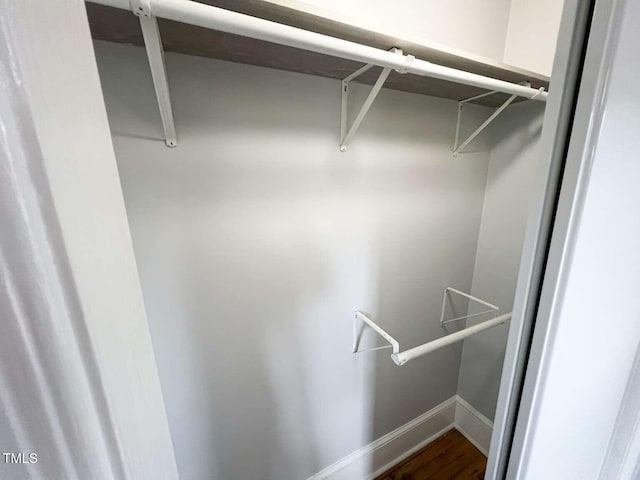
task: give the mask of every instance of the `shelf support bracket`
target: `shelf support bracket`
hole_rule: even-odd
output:
[[[176,132],[174,122],[163,47],[156,17],[152,14],[149,0],[130,0],[131,10],[139,19],[144,41],[159,109],[160,115],[165,137],[165,144],[169,147],[175,147],[177,144]]]
[[[350,82],[354,80],[376,65],[368,64],[360,68],[341,81],[341,109],[340,152],[346,152],[349,143],[357,131],[384,84],[392,70],[393,69],[387,67],[383,69],[351,126],[348,126],[348,104],[349,88]],[[404,68],[395,70],[399,73],[407,73],[407,69],[415,57],[407,54]],[[403,56],[402,49],[393,48],[389,51]]]
[[[499,107],[465,140],[461,144],[459,143],[460,127],[462,119],[462,112],[464,104],[488,96],[501,92],[491,91],[458,101],[456,127],[454,144],[453,149],[453,156],[457,157],[459,153],[465,153],[461,151],[470,143],[490,124],[517,98],[517,95],[512,95]],[[528,87],[532,85],[528,82],[524,82],[523,85]],[[540,92],[544,91],[540,88]]]

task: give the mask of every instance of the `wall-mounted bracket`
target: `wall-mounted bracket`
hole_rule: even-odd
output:
[[[517,98],[517,95],[512,95],[499,107],[492,113],[488,119],[484,122],[465,140],[460,145],[459,142],[460,127],[462,119],[462,112],[464,104],[488,96],[501,92],[491,91],[458,101],[456,128],[453,150],[453,155],[454,157],[461,153],[465,153],[461,151],[472,141],[491,123]],[[537,95],[534,95],[531,99],[544,92],[544,88],[540,88]],[[523,82],[524,86],[529,87],[532,85],[528,82]]]
[[[446,287],[444,291],[443,296],[440,320],[440,326],[443,327],[449,323],[468,319],[474,317],[493,313],[493,317],[497,317],[499,312],[499,307],[483,300],[451,287]],[[451,297],[451,294],[455,294],[480,304],[489,308],[488,310],[444,320],[446,309],[447,299]]]
[[[389,348],[392,348],[392,353],[395,354],[399,353],[399,342],[395,339],[379,326],[375,322],[359,311],[356,311],[354,316],[353,327],[353,348],[352,353],[354,354],[372,351]],[[358,350],[361,334],[361,330],[365,323],[367,325],[371,328],[391,345],[384,345],[386,346],[375,347],[364,350]]]
[[[346,152],[348,144],[357,131],[392,70],[391,68],[383,68],[383,69],[351,126],[352,127],[348,127],[348,106],[349,86],[350,82],[356,79],[370,69],[376,65],[368,64],[360,68],[344,79],[341,83],[341,119],[340,142],[340,152]],[[410,55],[406,56],[405,67],[395,70],[399,73],[405,74],[414,58]],[[389,51],[403,56],[402,49],[393,48]]]
[[[176,147],[177,141],[166,69],[163,47],[156,17],[152,14],[149,0],[130,0],[132,12],[139,18],[155,91],[157,99],[163,128],[165,137],[165,144],[169,147]]]

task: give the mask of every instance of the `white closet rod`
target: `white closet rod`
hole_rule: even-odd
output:
[[[413,359],[434,351],[448,345],[455,343],[475,334],[504,323],[510,320],[512,315],[510,312],[467,328],[402,352],[392,354],[390,358],[398,365],[403,365]]]
[[[416,59],[410,55],[400,55],[384,50],[292,27],[188,0],[133,0],[134,8],[128,0],[87,0],[96,3],[127,10],[143,10],[140,3],[150,15],[189,24],[319,53],[385,68],[392,68],[403,73],[408,73],[435,78],[519,96],[538,101],[546,101],[547,93],[541,90],[451,68]]]

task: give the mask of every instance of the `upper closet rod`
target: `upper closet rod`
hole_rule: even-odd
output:
[[[546,101],[547,92],[532,88],[419,60],[410,55],[400,55],[384,50],[328,36],[203,4],[188,0],[132,0],[131,4],[128,0],[87,0],[92,2],[136,12],[144,10],[153,16],[288,46],[386,68],[391,68],[397,71],[446,80],[539,101]]]

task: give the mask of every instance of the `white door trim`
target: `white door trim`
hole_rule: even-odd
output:
[[[177,479],[177,471],[137,273],[132,245],[83,1],[0,0],[0,127],[0,267],[0,313],[3,331],[0,337],[0,442],[3,452],[37,454],[37,463],[7,464],[0,458],[0,478],[14,478],[86,480],[128,479],[135,480]]]

